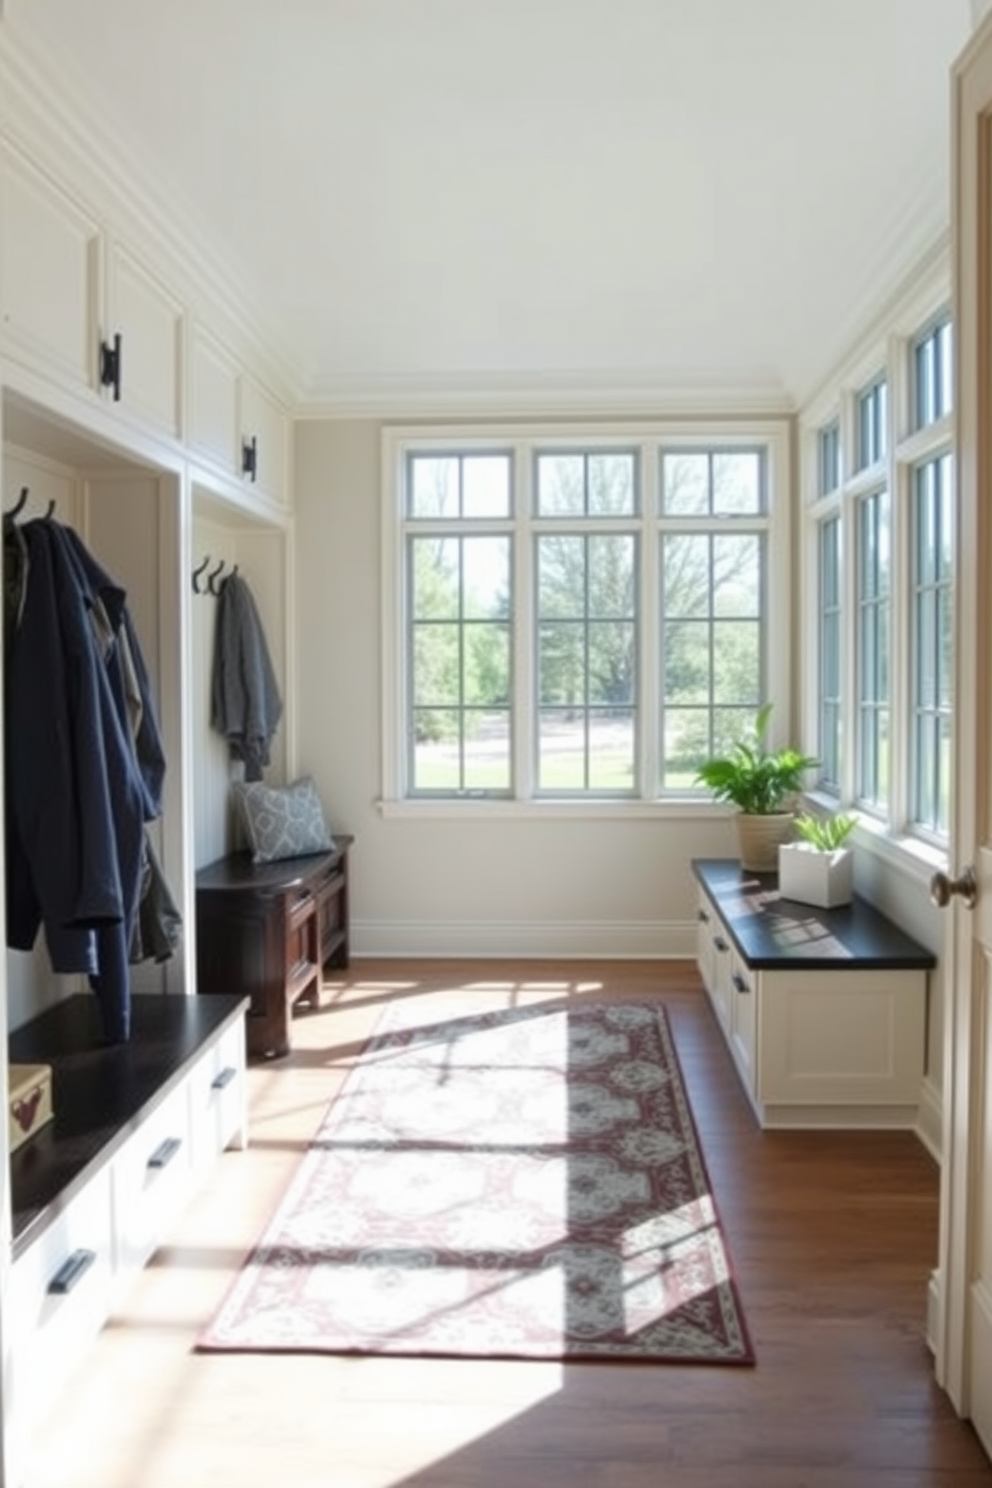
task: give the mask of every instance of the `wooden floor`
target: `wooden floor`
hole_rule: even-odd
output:
[[[531,1488],[945,1488],[992,1488],[992,1466],[935,1383],[924,1337],[926,1289],[938,1249],[938,1172],[925,1150],[910,1133],[761,1133],[750,1116],[693,967],[683,963],[364,962],[325,987],[323,1006],[294,1023],[294,1050],[286,1060],[250,1069],[251,1143],[248,1152],[225,1154],[212,1180],[98,1340],[82,1372],[32,1443],[24,1488]],[[315,1127],[386,1000],[416,997],[431,1017],[464,986],[489,1005],[553,997],[665,1000],[757,1353],[756,1368],[193,1354],[191,1347],[275,1203]]]

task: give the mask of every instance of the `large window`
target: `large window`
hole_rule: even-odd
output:
[[[896,838],[915,837],[914,852],[946,847],[950,813],[953,707],[954,471],[952,413],[953,331],[947,308],[942,307],[886,338],[883,369],[833,391],[822,421],[810,429],[806,478],[809,531],[807,571],[816,581],[809,585],[807,632],[817,638],[817,658],[805,658],[810,720],[817,730],[815,748],[822,761],[820,785],[838,804],[860,807]],[[834,457],[842,435],[854,448],[853,468],[845,471]]]
[[[385,435],[385,467],[396,472],[384,509],[384,534],[399,602],[388,628],[384,689],[386,799],[658,801],[706,793],[695,782],[701,760],[736,737],[768,697],[787,726],[788,627],[779,593],[787,588],[786,430],[774,427],[701,439],[698,432],[644,435],[620,443],[598,434],[565,440],[515,429],[499,440],[448,432],[436,440],[413,430]]]

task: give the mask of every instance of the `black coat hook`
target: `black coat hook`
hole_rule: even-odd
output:
[[[50,499],[48,505],[45,515],[45,520],[51,520],[56,512],[56,503],[54,499]]]
[[[4,513],[5,520],[12,522],[17,518],[26,505],[29,495],[29,487],[22,487],[17,500],[13,508],[8,512]]]
[[[216,597],[220,592],[215,583],[225,568],[225,560],[221,559],[217,567],[208,575],[207,582],[208,592]]]
[[[192,585],[194,593],[200,594],[206,591],[200,589],[199,579],[206,569],[210,562],[210,556],[206,555],[200,565],[193,571],[192,578]]]

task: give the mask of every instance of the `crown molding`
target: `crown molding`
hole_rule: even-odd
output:
[[[74,77],[48,57],[42,57],[17,22],[16,12],[0,0],[0,129],[5,137],[52,177],[89,214],[136,251],[184,301],[190,311],[214,327],[291,404],[298,400],[305,378],[279,327],[263,324],[252,287],[215,242],[207,226],[190,203],[168,189],[130,143],[111,131],[107,120]]]
[[[471,373],[442,376],[386,376],[322,381],[312,394],[297,405],[296,416],[302,419],[423,419],[563,417],[663,417],[670,414],[684,417],[783,417],[795,413],[795,403],[777,379],[735,380],[716,375],[679,379],[645,373],[622,373],[605,379],[602,373],[547,373],[520,375]]]

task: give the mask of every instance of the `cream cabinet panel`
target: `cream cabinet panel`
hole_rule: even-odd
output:
[[[101,237],[97,223],[64,193],[9,146],[0,149],[0,311],[5,351],[31,367],[64,383],[93,390],[97,379]]]
[[[884,1101],[917,1105],[924,1071],[925,1012],[925,974],[903,970],[853,976],[842,972],[823,971],[812,977],[783,972],[763,972],[761,989],[764,1026],[763,1098],[772,1103],[841,1103],[856,1105]]]
[[[115,337],[120,336],[120,361],[117,390],[121,407],[142,423],[177,440],[182,435],[182,391],[181,380],[184,315],[183,305],[123,247],[114,244],[108,251],[107,311],[102,340],[112,347]]]
[[[87,1348],[105,1322],[112,1299],[112,1229],[109,1170],[96,1174],[45,1231],[13,1264],[9,1291],[13,1348],[13,1397],[9,1409],[19,1433],[29,1427],[83,1359]]]
[[[248,465],[245,476],[261,494],[281,504],[286,504],[288,497],[287,459],[289,443],[287,414],[276,399],[253,378],[246,374],[240,381],[240,423],[242,448],[251,453],[243,463]]]
[[[246,1038],[243,1022],[231,1026],[219,1041],[197,1065],[188,1082],[193,1166],[198,1171],[209,1165],[222,1151],[231,1146],[244,1147],[247,1139]]]
[[[236,460],[239,454],[239,366],[223,346],[197,325],[191,336],[189,416],[188,441],[192,449],[231,476],[236,472]]]
[[[179,1213],[190,1191],[192,1174],[192,1151],[187,1090],[183,1086],[172,1092],[132,1136],[115,1159],[112,1170],[115,1275],[118,1285],[142,1268],[156,1248],[169,1222]]]
[[[758,1086],[756,977],[737,951],[731,951],[729,1032],[731,1051],[746,1090],[753,1099]],[[765,1087],[763,1081],[761,1087],[764,1095]]]

